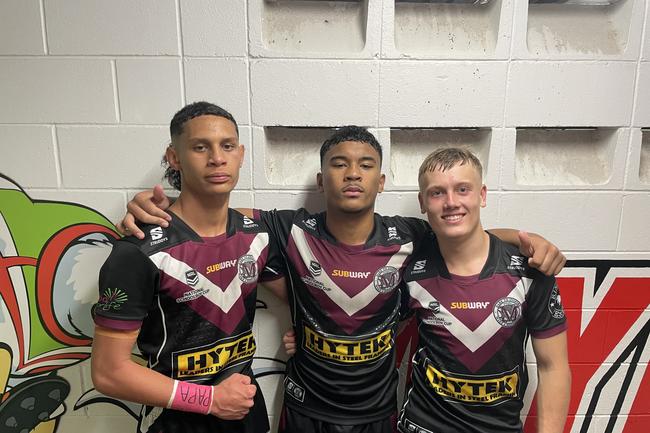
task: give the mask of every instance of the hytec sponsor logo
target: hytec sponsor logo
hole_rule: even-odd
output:
[[[305,325],[304,330],[304,346],[308,352],[310,352],[321,358],[342,363],[359,363],[372,361],[382,357],[390,351],[393,343],[392,331],[390,329],[363,339],[357,339],[353,340],[336,336],[325,336],[318,333]]]
[[[211,274],[209,273],[217,272],[221,270],[233,267],[237,265],[237,259],[232,259],[234,260],[229,260],[223,261],[219,263],[213,264],[206,267],[206,274]]]
[[[427,361],[426,374],[429,384],[435,393],[447,400],[462,402],[469,404],[483,404],[490,405],[518,397],[519,393],[519,376],[518,367],[511,371],[490,375],[483,375],[477,376],[457,374],[440,371]]]
[[[227,341],[223,340],[212,346],[189,349],[181,352],[174,352],[173,356],[178,378],[214,375],[230,365],[249,359],[254,355],[256,347],[255,341],[253,335],[249,332],[244,335],[236,337]]]

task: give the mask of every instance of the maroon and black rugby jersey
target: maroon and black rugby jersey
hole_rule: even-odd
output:
[[[256,346],[252,333],[252,325],[255,313],[257,281],[281,277],[282,263],[264,223],[229,209],[226,233],[215,238],[201,238],[179,218],[170,212],[172,220],[168,228],[150,225],[141,227],[146,236],[142,241],[132,236],[116,241],[110,255],[100,271],[99,281],[100,299],[93,309],[95,324],[111,329],[130,330],[140,329],[137,346],[148,361],[148,367],[170,378],[214,386],[235,372],[252,376],[251,365]],[[263,398],[258,386],[254,407],[244,421],[223,421],[216,417],[188,413],[144,406],[140,432],[238,432],[255,433],[268,431],[268,420]]]
[[[535,338],[548,338],[566,330],[566,321],[555,279],[528,267],[527,258],[521,256],[517,248],[490,235],[489,256],[480,274],[472,277],[450,275],[432,234],[416,251],[404,277],[418,322],[419,345],[413,360],[412,386],[399,421],[399,430],[406,433],[455,433],[459,432],[478,433],[522,432],[520,413],[528,380],[525,349],[530,334]]]
[[[294,410],[310,417],[338,424],[362,424],[388,417],[396,411],[396,389],[398,378],[395,366],[394,342],[396,327],[404,304],[402,274],[413,250],[414,239],[420,238],[430,230],[426,222],[418,219],[374,216],[374,231],[363,246],[351,246],[340,244],[327,230],[325,224],[326,213],[312,214],[303,209],[296,211],[280,211],[262,212],[262,217],[276,234],[288,266],[292,320],[296,333],[297,352],[288,362],[285,384],[285,404]]]

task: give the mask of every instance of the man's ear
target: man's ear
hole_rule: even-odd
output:
[[[243,166],[245,154],[245,147],[244,145],[240,143],[240,168],[244,167]]]
[[[175,170],[180,171],[180,162],[175,148],[173,144],[170,144],[167,148],[165,153],[166,159],[171,168]]]
[[[485,184],[483,184],[481,188],[480,194],[481,198],[481,207],[486,207],[486,200],[487,192],[487,188]]]
[[[317,183],[318,191],[320,192],[324,192],[323,183],[323,176],[321,172],[319,172],[316,179]]]
[[[420,206],[420,210],[421,214],[425,214],[425,209],[423,201],[422,193],[420,192],[418,192],[418,201]]]
[[[379,187],[378,192],[380,193],[384,191],[385,181],[385,174],[381,174],[379,182]]]

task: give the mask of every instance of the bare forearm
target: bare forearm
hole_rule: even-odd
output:
[[[559,365],[553,368],[538,367],[538,374],[539,384],[537,390],[538,426],[537,433],[561,433],[564,428],[569,404],[571,377],[568,366]]]
[[[96,389],[104,394],[117,398],[158,407],[167,407],[173,388],[174,380],[132,361],[122,362],[118,365],[106,366],[93,359],[92,376]]]
[[[518,247],[520,246],[520,240],[518,235],[519,231],[517,230],[505,228],[494,228],[487,230],[492,234],[501,240],[507,243],[514,245]]]

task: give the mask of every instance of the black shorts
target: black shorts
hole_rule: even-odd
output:
[[[278,433],[396,433],[396,413],[390,416],[380,420],[363,424],[336,424],[309,417],[284,406],[279,423]]]

